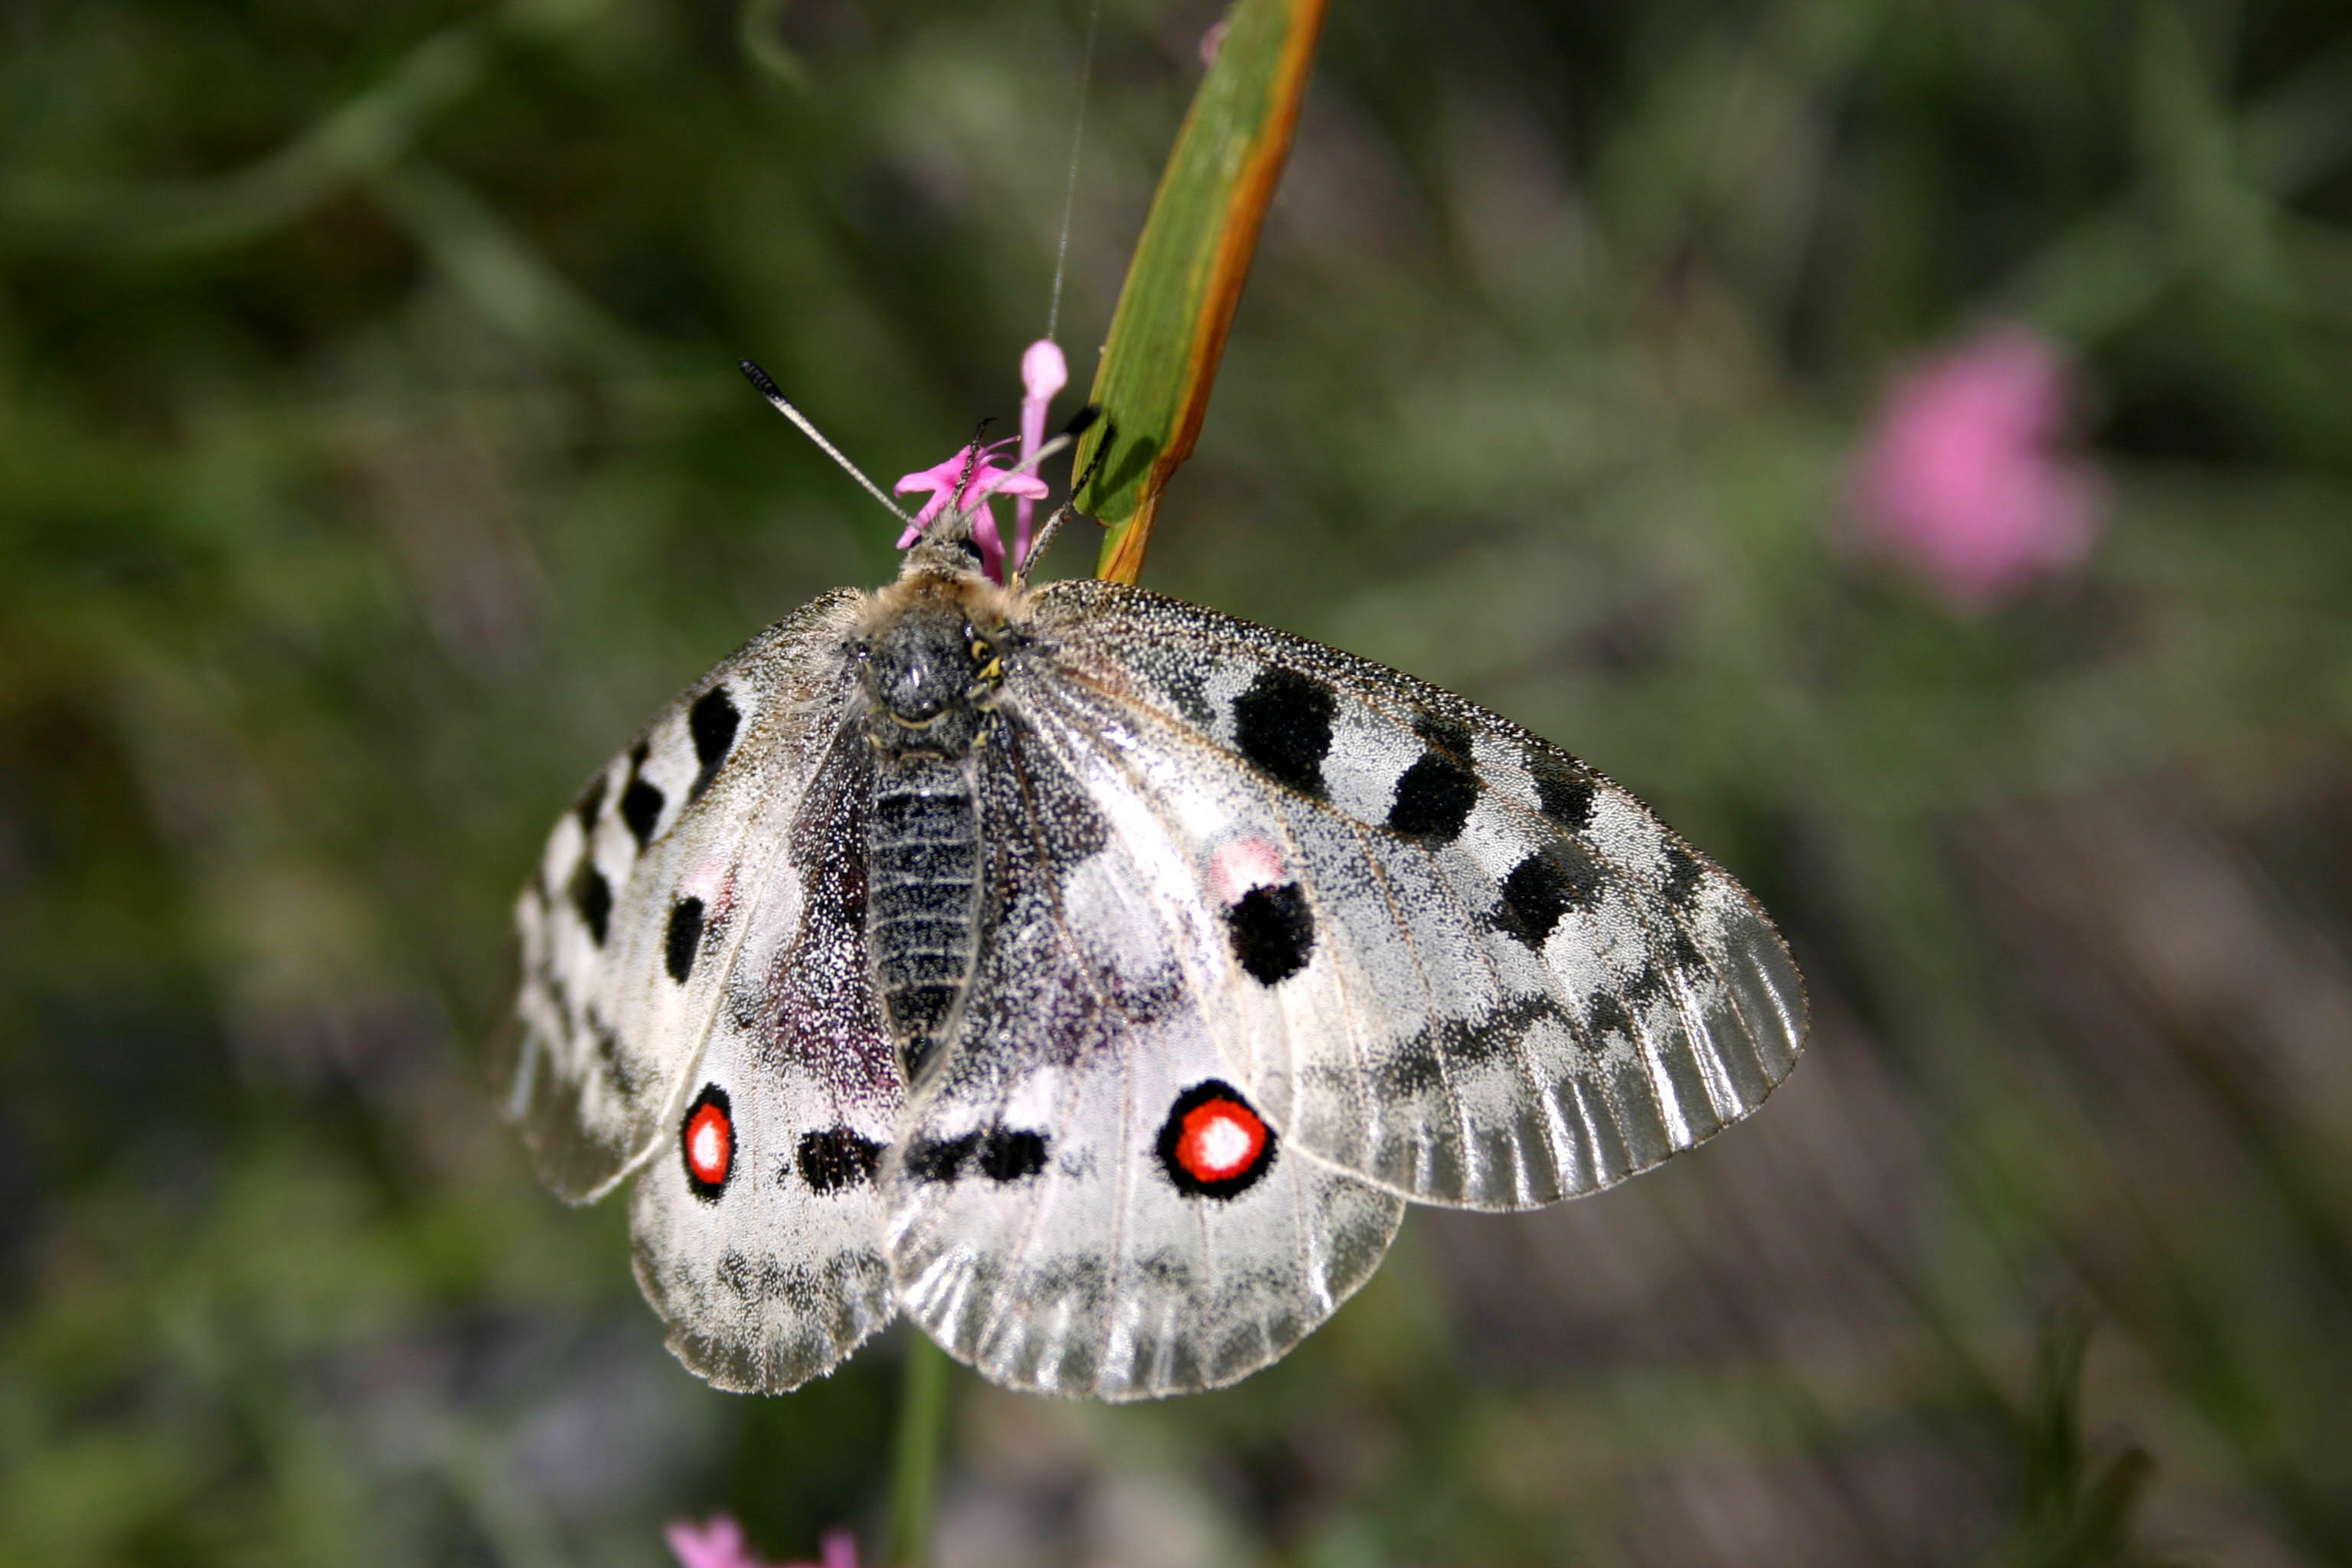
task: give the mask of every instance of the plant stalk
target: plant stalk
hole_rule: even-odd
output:
[[[945,1418],[950,1363],[945,1353],[924,1334],[913,1333],[902,1373],[900,1412],[889,1494],[883,1563],[886,1568],[923,1568],[929,1557]]]

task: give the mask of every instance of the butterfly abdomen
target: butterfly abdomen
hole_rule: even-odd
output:
[[[977,805],[970,760],[916,754],[877,758],[874,795],[867,817],[867,926],[869,952],[887,1021],[910,1078],[923,1066],[970,979],[975,961],[981,858]]]

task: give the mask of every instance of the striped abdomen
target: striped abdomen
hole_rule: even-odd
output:
[[[969,761],[919,754],[877,758],[872,806],[867,817],[867,940],[887,1022],[900,1048],[910,1081],[929,1058],[973,970],[978,942],[980,847],[975,787]]]

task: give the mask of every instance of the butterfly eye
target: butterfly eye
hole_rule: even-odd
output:
[[[871,646],[866,642],[861,639],[849,643],[847,650],[850,657],[861,663],[868,661],[871,656]]]

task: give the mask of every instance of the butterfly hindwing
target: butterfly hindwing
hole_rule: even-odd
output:
[[[769,874],[809,780],[838,725],[845,689],[837,651],[842,618],[857,596],[846,591],[824,596],[766,631],[698,682],[598,775],[551,834],[539,869],[516,906],[522,977],[514,1020],[493,1051],[489,1068],[546,1180],[566,1199],[585,1202],[610,1189],[665,1131],[718,1005],[754,895],[792,902],[800,895],[789,873]]]
[[[1068,582],[1039,595],[1037,674],[1007,696],[1108,817],[1182,938],[1176,945],[1218,1053],[1261,1110],[1295,1145],[1415,1199],[1492,1208],[1528,1207],[1607,1185],[1691,1145],[1752,1110],[1791,1067],[1805,1026],[1802,989],[1783,945],[1751,898],[1617,786],[1546,742],[1450,693],[1327,647],[1135,589]]]
[[[631,1204],[636,1276],[648,1300],[669,1325],[671,1350],[717,1387],[779,1393],[826,1373],[895,1314],[875,1178],[903,1110],[904,1091],[867,970],[864,943],[865,892],[861,842],[868,763],[860,736],[840,737],[804,798],[777,875],[793,878],[801,896],[775,902],[738,950],[721,1005],[667,1138],[638,1175]]]
[[[917,1080],[902,1142],[888,1163],[889,1247],[904,1309],[945,1346],[1002,1384],[1045,1392],[1128,1400],[1223,1385],[1279,1357],[1368,1278],[1391,1240],[1403,1208],[1400,1199],[1286,1144],[1236,1086],[1211,1039],[1207,1001],[1171,952],[1179,933],[1123,841],[1067,772],[1013,722],[992,737],[981,762],[981,811],[991,868],[991,934],[964,1005],[935,1064]]]

